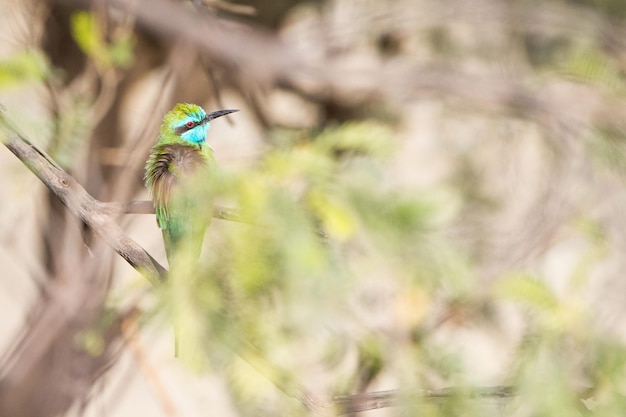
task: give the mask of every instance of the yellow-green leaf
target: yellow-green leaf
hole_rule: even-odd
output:
[[[46,61],[42,54],[37,51],[23,51],[6,60],[0,61],[0,88],[4,88],[17,85],[22,83],[42,80],[46,76],[48,69]]]
[[[340,240],[346,240],[353,236],[356,230],[356,221],[353,215],[346,205],[337,199],[333,198],[318,191],[312,191],[309,196],[309,200],[312,208],[322,220],[326,230],[331,237]]]
[[[529,306],[542,310],[549,310],[558,306],[558,301],[555,295],[546,283],[528,275],[520,274],[502,281],[497,288],[497,292],[504,297],[521,302]]]

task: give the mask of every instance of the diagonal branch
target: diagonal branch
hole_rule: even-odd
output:
[[[82,221],[110,246],[134,268],[152,283],[156,285],[165,278],[167,271],[137,243],[125,234],[115,221],[114,215],[106,204],[95,199],[70,175],[60,167],[44,152],[29,141],[0,113],[0,125],[2,132],[0,139],[10,151],[18,157],[59,199],[68,209],[71,213]]]

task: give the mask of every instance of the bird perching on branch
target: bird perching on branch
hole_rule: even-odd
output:
[[[201,250],[204,233],[209,225],[212,213],[212,199],[210,193],[210,179],[215,170],[216,163],[212,147],[205,141],[210,127],[210,121],[239,110],[220,110],[207,114],[200,106],[193,104],[179,103],[164,116],[157,142],[153,148],[146,163],[144,180],[154,204],[158,226],[162,230],[167,257],[171,269],[176,251],[185,251],[186,259],[198,259]]]

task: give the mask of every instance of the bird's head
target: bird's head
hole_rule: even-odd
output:
[[[185,141],[194,144],[201,144],[205,143],[207,133],[210,127],[210,121],[216,118],[238,111],[239,110],[220,110],[207,114],[202,107],[194,104],[183,103],[179,103],[164,116],[161,132],[161,136],[168,136],[173,133]]]

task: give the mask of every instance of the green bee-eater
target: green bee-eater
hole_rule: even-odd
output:
[[[162,229],[167,257],[171,269],[175,252],[184,249],[187,259],[198,259],[202,245],[203,237],[212,215],[212,201],[209,188],[211,176],[215,168],[215,159],[213,150],[206,140],[211,120],[238,111],[236,110],[220,110],[207,114],[200,106],[193,104],[179,103],[164,116],[157,142],[153,148],[146,163],[144,180],[154,204],[158,226]]]

